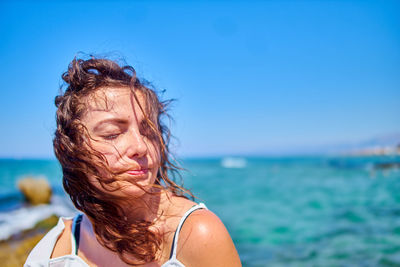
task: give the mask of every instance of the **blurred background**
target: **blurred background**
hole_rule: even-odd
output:
[[[186,172],[182,172],[185,186],[222,219],[231,234],[244,266],[400,266],[400,22],[398,1],[70,1],[4,1],[0,3],[0,120],[2,127],[0,134],[0,258],[4,266],[21,266],[31,248],[57,220],[57,216],[71,216],[76,212],[63,192],[61,182],[62,174],[52,150],[52,139],[55,128],[54,98],[60,90],[61,76],[74,56],[84,53],[104,56],[123,61],[134,66],[139,76],[149,81],[161,92],[164,99],[178,99],[173,105],[171,129],[176,138],[171,147]],[[48,200],[49,204],[33,205]]]

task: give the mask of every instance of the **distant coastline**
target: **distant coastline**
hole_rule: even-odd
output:
[[[399,156],[400,154],[400,144],[396,146],[377,146],[365,148],[348,152],[349,155],[360,156]]]

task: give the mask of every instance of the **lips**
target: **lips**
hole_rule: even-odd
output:
[[[144,175],[148,173],[148,169],[139,169],[137,170],[131,170],[126,172],[129,174],[135,176],[139,176]]]

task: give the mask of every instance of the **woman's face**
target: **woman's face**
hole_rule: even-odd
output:
[[[81,120],[88,130],[90,137],[90,144],[91,148],[103,154],[108,163],[108,166],[112,172],[117,173],[123,172],[112,183],[105,185],[106,189],[119,189],[112,194],[123,196],[140,196],[145,193],[136,183],[147,189],[154,183],[157,175],[160,159],[159,149],[155,140],[151,140],[149,132],[151,132],[146,122],[143,114],[130,88],[126,87],[106,87],[98,90],[87,98],[87,111]],[[140,92],[135,92],[141,105],[146,111],[146,105],[144,97]],[[90,181],[99,188],[102,188],[97,178]]]

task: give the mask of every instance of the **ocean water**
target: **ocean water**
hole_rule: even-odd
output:
[[[244,266],[400,266],[400,171],[398,167],[389,167],[386,163],[400,163],[400,157],[386,156],[382,157],[295,157],[273,158],[231,158],[185,159],[182,164],[187,170],[183,175],[184,186],[194,193],[198,202],[205,202],[209,209],[216,213],[227,227],[237,248]],[[61,188],[61,171],[57,162],[50,160],[0,160],[0,239],[5,239],[17,232],[30,227],[50,214],[69,216],[75,212]],[[16,185],[17,180],[25,176],[45,176],[50,182],[55,193],[52,204],[32,208],[25,205]]]

